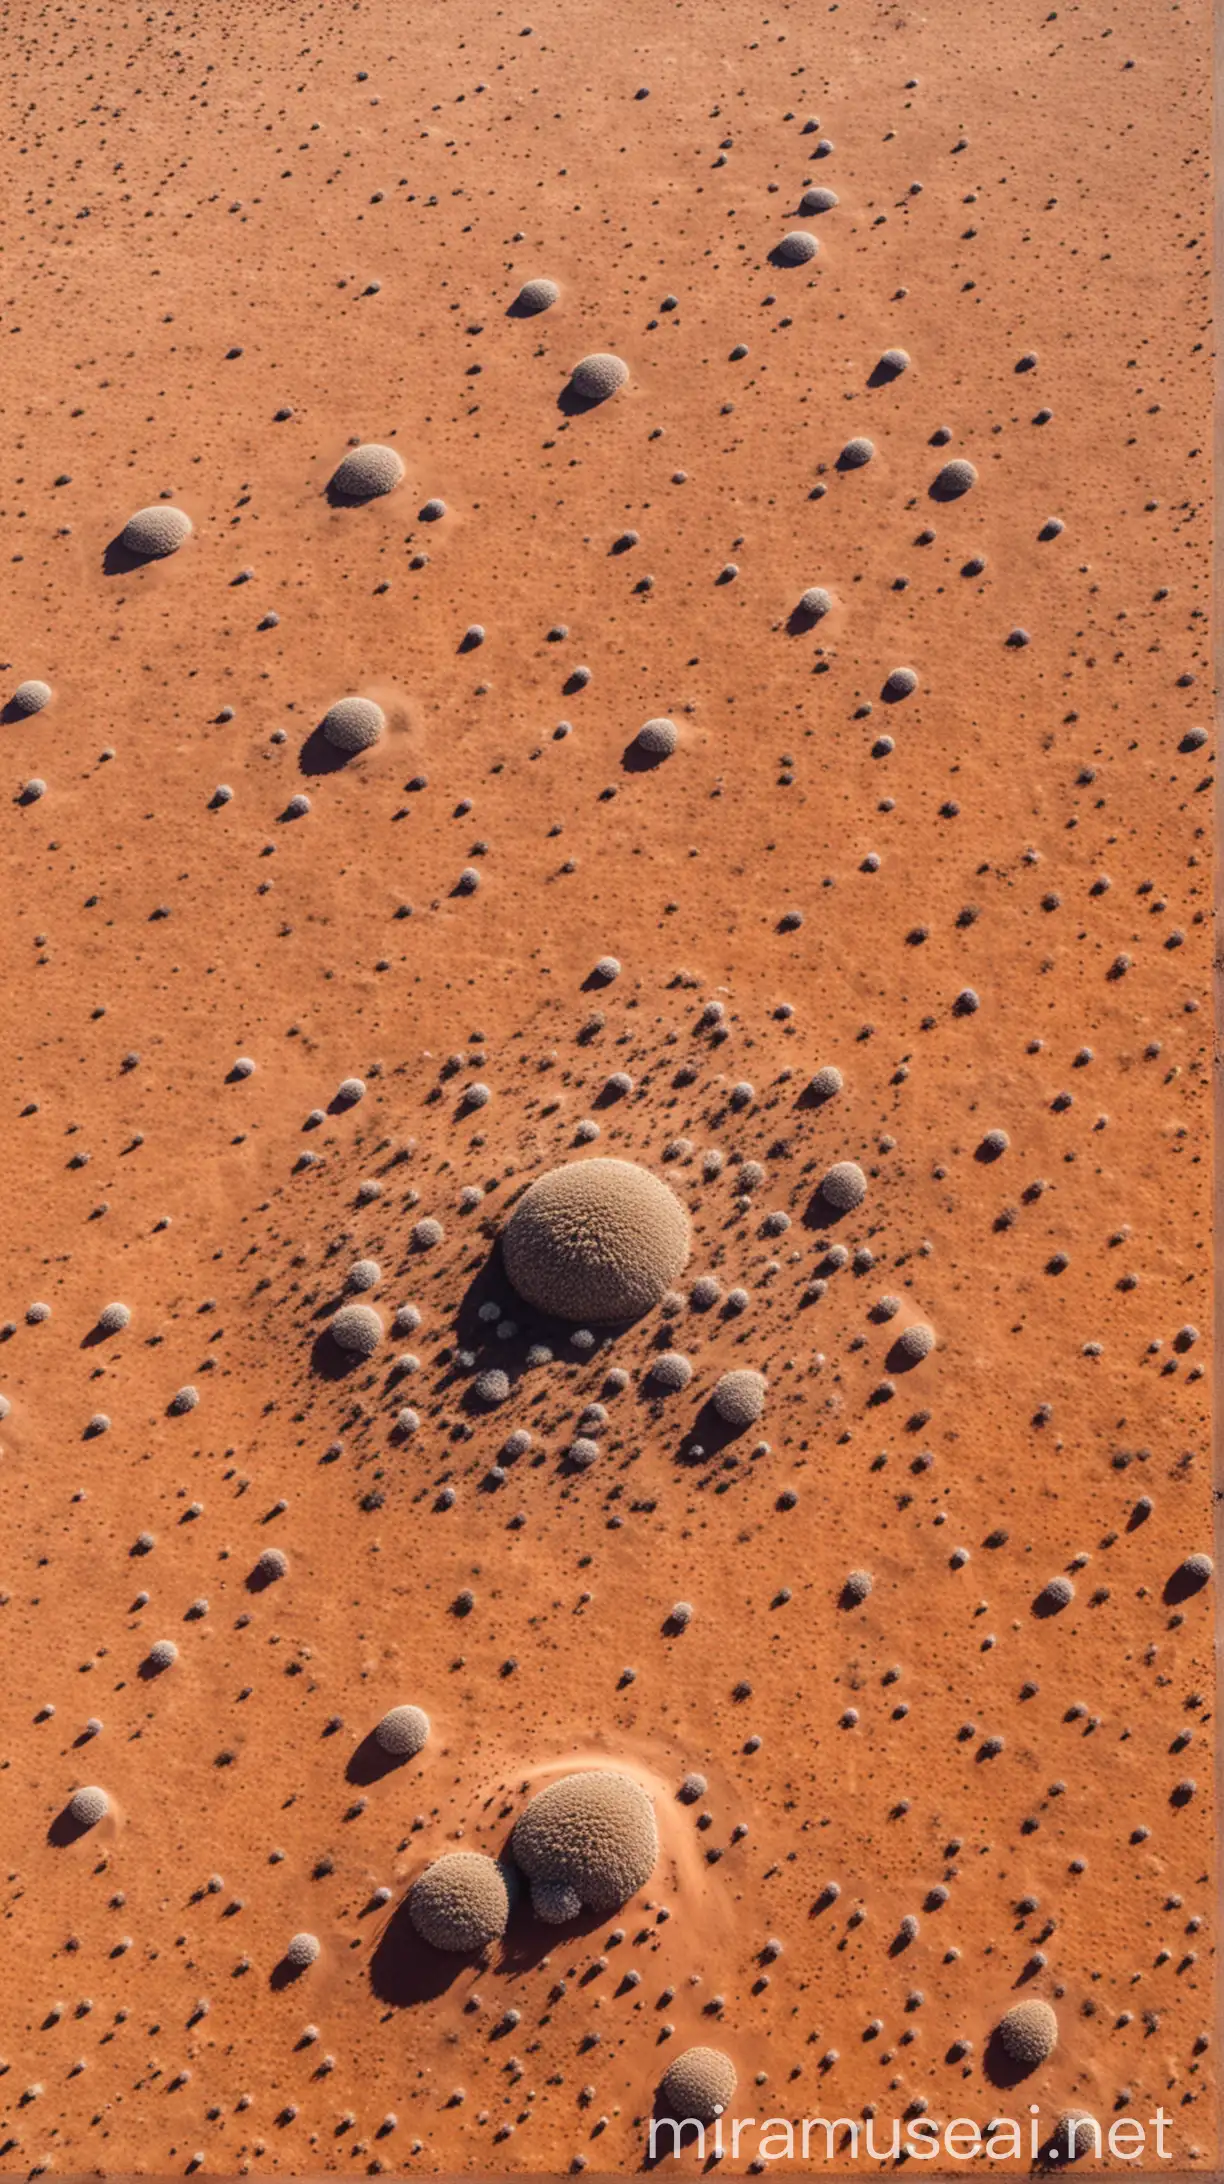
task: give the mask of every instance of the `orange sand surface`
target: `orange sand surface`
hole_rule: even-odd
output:
[[[1208,14],[1201,3],[956,7],[450,1],[179,7],[13,0],[4,37],[2,691],[41,679],[51,702],[3,711],[6,1044],[3,1200],[0,2161],[6,2171],[638,2171],[662,2070],[695,2043],[732,2059],[736,2114],[892,2118],[1167,2114],[1177,2167],[1213,2168],[1213,1591],[1175,1574],[1212,1547],[1209,1346],[1212,807]],[[658,1862],[622,1911],[544,1925],[523,1897],[485,1958],[431,1950],[404,1909],[408,1885],[445,1850],[501,1852],[533,1791],[592,1763],[628,1774],[654,1803]],[[672,1290],[629,1325],[574,1327],[515,1298],[497,1236],[528,1182],[594,1153],[653,1170],[691,1215],[691,1252]],[[372,1260],[381,1346],[347,1365],[327,1331],[355,1261]],[[1003,2011],[1032,1996],[1055,2005],[1057,2047],[1021,2080],[998,2057]],[[361,505],[327,489],[350,443],[394,447],[403,482]],[[145,563],[116,543],[131,513],[163,500],[192,519],[180,551]],[[319,730],[328,706],[358,692],[384,708],[380,740],[345,762]],[[709,1405],[727,1369],[765,1375],[764,1415],[737,1433]],[[424,1749],[386,1766],[371,1731],[398,1704],[430,1716]],[[568,375],[592,351],[624,359],[626,384],[588,406]],[[835,1161],[862,1167],[866,1199],[838,1218],[818,1188]],[[650,764],[634,740],[658,716],[676,723],[676,750]],[[106,1791],[106,1815],[82,1830],[66,1810],[82,1784]],[[671,1393],[647,1377],[661,1349],[693,1366]],[[510,308],[533,277],[561,291],[536,317]],[[958,499],[930,491],[951,459],[977,470]],[[797,228],[819,243],[803,264],[771,256]],[[917,1324],[937,1342],[912,1368],[897,1338]],[[304,1931],[321,1946],[296,1979],[283,1952]]]

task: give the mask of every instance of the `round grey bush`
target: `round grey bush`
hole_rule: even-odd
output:
[[[373,1733],[380,1750],[390,1757],[400,1759],[414,1757],[423,1749],[430,1732],[430,1719],[423,1710],[413,1705],[401,1705],[391,1709],[380,1719]]]
[[[366,1091],[365,1082],[354,1075],[343,1080],[337,1089],[336,1098],[338,1102],[347,1107],[358,1103],[364,1098]]]
[[[151,1647],[147,1656],[147,1666],[154,1674],[162,1674],[178,1660],[178,1649],[174,1642],[168,1639],[163,1639],[155,1642]]]
[[[508,1374],[500,1368],[491,1368],[478,1374],[472,1386],[479,1402],[487,1407],[496,1407],[507,1399],[511,1391],[511,1384]]]
[[[538,1309],[571,1321],[605,1322],[634,1319],[658,1303],[682,1270],[691,1245],[688,1213],[673,1192],[650,1171],[624,1160],[599,1157],[569,1163],[540,1176],[517,1202],[502,1232],[502,1251],[508,1277],[521,1297]]]
[[[665,1351],[653,1360],[647,1377],[653,1386],[671,1392],[683,1389],[691,1380],[693,1368],[690,1359],[679,1352]]]
[[[1043,1589],[1040,1598],[1042,1604],[1052,1610],[1060,1610],[1068,1606],[1075,1598],[1075,1589],[1071,1579],[1064,1575],[1060,1574],[1051,1578]]]
[[[938,473],[931,489],[934,497],[946,501],[957,499],[970,491],[977,482],[978,474],[974,465],[966,458],[955,458],[946,463]]]
[[[626,1904],[649,1880],[660,1851],[653,1805],[645,1790],[632,1778],[613,1770],[592,1770],[565,1776],[536,1795],[514,1826],[510,1847],[513,1859],[530,1883],[534,1912],[547,1923],[560,1924],[577,1916],[583,1907],[605,1916]]]
[[[165,504],[156,504],[137,511],[126,523],[121,534],[120,542],[125,551],[135,557],[147,560],[166,557],[178,550],[192,533],[192,521],[182,509]]]
[[[284,1963],[295,1973],[300,1973],[310,1967],[320,1955],[320,1944],[316,1936],[308,1932],[302,1931],[292,1936],[284,1952]]]
[[[915,1364],[928,1357],[936,1346],[935,1331],[926,1323],[915,1323],[902,1331],[897,1340],[897,1349],[907,1364]]]
[[[621,975],[621,965],[619,959],[611,955],[605,955],[599,959],[594,966],[593,975],[605,984],[613,982]]]
[[[689,1772],[682,1780],[677,1794],[680,1800],[686,1804],[698,1803],[706,1795],[708,1786],[707,1779],[698,1772]]]
[[[847,1576],[843,1588],[843,1596],[852,1604],[861,1604],[873,1590],[874,1580],[870,1572],[862,1570],[854,1570]]]
[[[1065,2112],[1058,2118],[1049,2142],[1051,2152],[1062,2162],[1070,2163],[1097,2149],[1101,2143],[1100,2123],[1088,2112],[1074,2109]]]
[[[419,1877],[408,1893],[408,1914],[417,1933],[434,1948],[447,1953],[477,1953],[504,1936],[510,1913],[510,1895],[505,1867],[481,1853],[460,1850],[440,1857]]]
[[[1213,1558],[1205,1552],[1195,1552],[1184,1559],[1175,1575],[1186,1591],[1199,1589],[1209,1582],[1214,1572]]]
[[[595,403],[607,399],[627,383],[629,376],[629,369],[622,359],[610,353],[595,352],[585,357],[574,367],[570,377],[570,385],[574,393],[583,401]]]
[[[1047,2001],[1034,1998],[1014,2004],[1003,2016],[997,2028],[998,2039],[1009,2061],[1022,2070],[1031,2070],[1050,2056],[1057,2044],[1059,2028],[1056,2013]]]
[[[79,1787],[72,1795],[68,1809],[72,1821],[80,1828],[90,1828],[98,1824],[107,1814],[110,1808],[108,1796],[104,1789],[95,1785]]]
[[[657,717],[646,721],[638,732],[636,739],[637,747],[646,755],[655,759],[662,759],[674,754],[679,742],[679,732],[674,721],[666,717]]]
[[[660,2100],[674,2117],[682,2121],[693,2120],[704,2126],[713,2124],[718,2116],[726,2111],[736,2091],[737,2076],[734,2064],[724,2052],[705,2046],[694,2046],[676,2058],[664,2074],[659,2087]]]
[[[711,1399],[715,1411],[726,1424],[741,1429],[760,1419],[764,1412],[768,1383],[764,1375],[752,1370],[740,1368],[725,1373],[716,1384]]]
[[[424,1217],[415,1224],[411,1233],[411,1240],[414,1250],[424,1251],[435,1247],[443,1241],[445,1233],[443,1224],[434,1217]]]
[[[889,379],[899,377],[909,368],[911,360],[908,352],[898,346],[885,350],[880,356],[876,369],[878,373]]]
[[[521,315],[535,315],[547,310],[560,299],[560,287],[548,277],[537,277],[524,282],[514,302]]]
[[[828,1204],[841,1213],[855,1210],[864,1202],[867,1192],[867,1180],[861,1168],[851,1160],[835,1163],[824,1175],[820,1187],[820,1194]]]
[[[711,1309],[719,1302],[722,1293],[720,1283],[711,1275],[700,1276],[693,1285],[689,1297],[690,1305],[701,1312]]]
[[[439,521],[447,514],[447,505],[442,498],[436,496],[428,498],[419,511],[420,519],[431,523]]]
[[[199,1403],[199,1395],[194,1386],[188,1384],[178,1390],[172,1399],[170,1409],[174,1415],[182,1415],[194,1409]]]
[[[12,709],[20,715],[29,716],[41,711],[50,701],[53,694],[50,686],[37,678],[23,681],[14,691],[10,703]]]
[[[598,1459],[599,1453],[598,1443],[589,1437],[579,1436],[572,1441],[566,1453],[569,1463],[578,1470],[584,1471],[592,1467]]]
[[[799,212],[806,216],[816,215],[836,208],[839,202],[838,193],[825,186],[812,186],[804,191],[799,202]]]
[[[333,748],[347,756],[351,756],[371,747],[380,739],[385,726],[385,716],[381,707],[371,700],[360,696],[350,696],[338,701],[329,708],[322,721],[322,733]]]
[[[352,1304],[341,1307],[330,1322],[330,1333],[333,1341],[345,1352],[360,1357],[371,1357],[383,1338],[384,1329],[382,1320],[377,1312],[368,1305]]]
[[[129,1325],[132,1315],[129,1307],[120,1302],[112,1302],[104,1307],[97,1317],[96,1325],[98,1330],[107,1336],[119,1333]]]
[[[813,586],[805,590],[798,600],[796,612],[804,621],[815,622],[821,620],[832,611],[834,604],[832,596],[825,588]]]
[[[395,449],[378,443],[365,443],[347,453],[332,476],[331,489],[336,494],[352,501],[366,501],[389,493],[401,482],[405,474],[403,461]]]
[[[255,1074],[256,1066],[254,1060],[248,1057],[239,1057],[233,1063],[230,1074],[236,1079],[244,1080]]]
[[[896,702],[912,694],[918,688],[918,675],[911,667],[902,666],[891,670],[885,680],[883,687],[883,695],[887,702]]]
[[[360,1259],[352,1264],[346,1279],[345,1288],[354,1292],[364,1292],[376,1286],[382,1278],[380,1265],[372,1259]]]
[[[992,1128],[985,1133],[981,1142],[980,1151],[987,1160],[995,1160],[1010,1148],[1010,1140],[1008,1133],[1000,1128]]]
[[[394,1333],[403,1334],[415,1332],[422,1322],[421,1311],[412,1303],[402,1303],[396,1310],[392,1323]]]
[[[771,253],[772,261],[780,267],[795,268],[811,262],[817,255],[819,246],[816,238],[805,230],[794,230],[785,235],[777,244]]]
[[[839,467],[846,469],[854,469],[865,466],[872,460],[875,452],[874,443],[865,436],[855,436],[845,443],[838,459]]]
[[[816,1070],[809,1083],[809,1094],[817,1101],[823,1103],[839,1094],[844,1089],[844,1079],[842,1073],[835,1065],[825,1064]]]
[[[289,1565],[288,1557],[280,1548],[268,1547],[261,1552],[254,1567],[254,1575],[261,1583],[269,1583],[281,1579],[288,1573]]]
[[[47,784],[45,780],[36,776],[28,778],[21,791],[21,802],[30,803],[40,800],[47,792]]]

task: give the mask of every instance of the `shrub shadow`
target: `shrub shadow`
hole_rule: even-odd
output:
[[[983,2069],[989,2083],[999,2089],[1010,2089],[1021,2083],[1039,2067],[1037,2063],[1027,2063],[1017,2060],[1008,2053],[997,2026],[992,2032],[983,2053]]]
[[[376,1734],[372,1729],[350,1755],[345,1770],[345,1779],[350,1785],[367,1786],[408,1765],[413,1755],[387,1753],[377,1741]]]
[[[898,1337],[888,1351],[885,1361],[886,1370],[891,1374],[902,1374],[911,1371],[924,1360],[909,1354],[903,1346],[902,1337]]]
[[[568,382],[557,397],[557,408],[568,417],[584,415],[602,406],[610,397],[584,397]]]
[[[749,1430],[748,1426],[737,1426],[724,1420],[709,1398],[702,1406],[679,1445],[676,1461],[687,1464],[702,1464],[721,1453],[732,1442]]]
[[[269,1977],[269,1984],[273,1991],[281,1991],[297,1983],[312,1966],[306,1965],[296,1965],[283,1956],[274,1967]]]
[[[65,1847],[74,1843],[92,1831],[90,1823],[79,1821],[71,1813],[70,1806],[66,1805],[53,1819],[47,1830],[47,1842],[56,1847]]]
[[[800,1217],[803,1227],[819,1231],[829,1230],[846,1217],[845,1212],[834,1205],[824,1194],[823,1187],[818,1185],[802,1211]]]
[[[313,729],[299,751],[298,758],[299,771],[305,776],[316,777],[337,771],[349,762],[348,755],[336,749],[326,737],[320,724]]]
[[[653,754],[643,748],[635,736],[624,748],[621,758],[622,769],[628,773],[637,774],[655,770],[664,763],[670,754],[659,753]]]
[[[148,565],[149,557],[135,553],[123,543],[121,531],[107,543],[102,556],[102,570],[107,577],[131,573]]]
[[[1162,1592],[1162,1599],[1165,1605],[1178,1605],[1192,1597],[1205,1587],[1209,1580],[1206,1575],[1200,1576],[1189,1570],[1182,1563],[1168,1578]]]
[[[393,2008],[409,2008],[440,1998],[463,1972],[485,1961],[482,1954],[449,1953],[436,1950],[417,1934],[409,1919],[406,1895],[389,1917],[375,1943],[369,1962],[370,1987],[379,2001]]]
[[[311,1347],[311,1369],[322,1378],[335,1381],[348,1377],[362,1365],[371,1363],[370,1358],[362,1358],[358,1353],[345,1351],[335,1340],[329,1325],[321,1329],[315,1337]]]

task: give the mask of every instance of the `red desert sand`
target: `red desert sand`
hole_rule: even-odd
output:
[[[0,1422],[4,1973],[0,1988],[0,2151],[10,2172],[639,2172],[660,2111],[858,2119],[1020,2116],[1058,2156],[1068,2115],[1168,2117],[1174,2168],[1214,2169],[1210,1111],[1214,733],[1210,638],[1209,20],[1200,0],[1168,10],[787,8],[565,5],[44,7],[17,0],[7,19],[4,242],[6,1120]]]

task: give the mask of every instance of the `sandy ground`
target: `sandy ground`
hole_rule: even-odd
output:
[[[1182,1557],[1211,1550],[1209,1109],[1213,739],[1209,625],[1209,23],[1203,7],[751,7],[495,5],[133,9],[14,5],[5,50],[3,690],[44,678],[50,705],[3,721],[7,1025],[2,1463],[4,1972],[0,1987],[0,2160],[6,2170],[638,2170],[660,2070],[694,2041],[733,2057],[744,2114],[892,2117],[1168,2113],[1179,2167],[1213,2168],[1212,1588],[1165,1597]],[[592,1759],[631,1771],[655,1797],[660,1864],[619,1920],[548,1930],[521,1913],[486,1965],[432,1956],[405,1925],[404,1887],[445,1847],[501,1848],[532,1786]],[[662,1173],[693,1214],[682,1302],[584,1350],[516,1306],[495,1253],[504,1209],[532,1176],[593,1149]],[[357,1257],[378,1261],[377,1308],[415,1303],[422,1324],[340,1379],[319,1336]],[[1034,1993],[1056,2003],[1059,2046],[1017,2090],[991,2080],[990,2035],[1004,2008]],[[349,691],[385,705],[383,740],[346,767],[317,771],[321,714]],[[406,480],[369,506],[333,506],[325,487],[351,439],[393,444]],[[763,1424],[718,1447],[698,1421],[728,1365],[768,1375]],[[195,524],[175,557],[134,567],[112,545],[130,513],[165,496]],[[363,1782],[371,1727],[395,1703],[424,1706],[433,1731],[417,1760]],[[571,366],[595,349],[624,357],[629,384],[588,412],[564,401]],[[833,1227],[812,1197],[836,1159],[863,1164],[867,1202]],[[655,1402],[643,1378],[660,1345],[693,1359],[691,1386]],[[678,723],[675,756],[643,770],[629,746],[653,715]],[[107,1790],[108,1817],[68,1842],[62,1812],[81,1783]],[[939,1346],[913,1373],[888,1371],[897,1330],[921,1320]],[[591,1470],[562,1462],[590,1401],[607,1408]],[[813,262],[777,268],[768,254],[796,226],[819,237]],[[473,1410],[472,1372],[506,1365],[510,1399]],[[300,1982],[274,1976],[299,1929],[322,1945]],[[560,284],[542,317],[507,315],[524,279]],[[978,470],[962,500],[929,497],[953,457]],[[247,1578],[269,1544],[290,1568],[263,1592]],[[1061,1614],[1033,1612],[1057,1572],[1076,1588]],[[792,618],[809,585],[834,599],[814,628]],[[818,1108],[804,1088],[830,1062],[845,1088]],[[179,1660],[151,1681],[140,1664],[168,1636]],[[861,1607],[839,1604],[852,1569],[875,1578]],[[712,1273],[724,1299],[702,1313],[687,1290]],[[512,1429],[533,1448],[489,1477]]]

